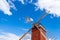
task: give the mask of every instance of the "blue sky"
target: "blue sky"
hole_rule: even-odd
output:
[[[32,26],[32,24],[36,22],[39,18],[45,11],[45,9],[41,10],[42,9],[38,9],[36,12],[35,7],[38,7],[32,4],[32,3],[38,2],[36,1],[38,0],[34,0],[32,1],[34,2],[30,3],[27,1],[23,4],[22,4],[20,0],[20,2],[18,1],[12,1],[16,8],[16,10],[15,10],[12,8],[10,8],[10,13],[11,11],[12,15],[4,14],[4,11],[0,10],[0,30],[4,32],[12,33],[18,36],[23,35],[27,30],[28,32],[28,28],[29,30]],[[52,35],[53,33],[57,38],[57,40],[60,40],[59,36],[60,38],[60,33],[59,35],[60,31],[60,17],[57,17],[52,14],[48,14],[45,18],[42,18],[44,19],[39,22],[46,28],[47,31],[48,29],[51,33],[52,31]],[[29,17],[33,19],[33,21],[32,22],[28,24],[27,22],[26,24],[25,18],[28,17]]]

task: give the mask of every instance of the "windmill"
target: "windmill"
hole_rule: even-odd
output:
[[[46,11],[37,21],[35,24],[34,22],[32,28],[31,28],[18,40],[22,40],[22,38],[26,36],[28,33],[28,32],[32,31],[31,36],[31,40],[52,40],[50,39],[46,39],[46,31],[44,27],[42,26],[40,22],[50,11]],[[39,37],[39,35],[40,35],[40,36]]]

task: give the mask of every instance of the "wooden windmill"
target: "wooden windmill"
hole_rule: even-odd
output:
[[[51,11],[46,11],[38,20],[37,22],[33,24],[32,28],[31,28],[18,40],[22,40],[23,37],[27,35],[27,33],[31,31],[32,32],[31,35],[31,40],[47,40],[46,37],[46,31],[44,27],[40,24],[40,21]]]

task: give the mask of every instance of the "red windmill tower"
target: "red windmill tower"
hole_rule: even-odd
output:
[[[35,24],[32,29],[31,40],[46,40],[46,31],[44,27],[38,24]]]

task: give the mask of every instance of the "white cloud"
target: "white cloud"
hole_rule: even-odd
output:
[[[37,0],[39,1],[34,4],[39,7],[41,10],[46,9],[46,10],[50,10],[50,14],[54,14],[52,15],[59,17],[60,15],[60,0]]]
[[[30,17],[30,21],[33,21],[32,17],[31,19]]]
[[[19,1],[23,4],[25,4],[27,2],[28,3],[32,3],[33,0],[17,0]]]
[[[14,4],[10,1],[10,4],[6,0],[0,0],[0,11],[3,11],[4,12],[4,14],[12,15],[12,12],[10,11],[11,8],[14,8],[15,9],[15,7]],[[10,5],[11,4],[11,5]]]
[[[19,36],[15,35],[16,34],[10,33],[0,32],[0,40],[19,40]]]
[[[23,40],[31,40],[31,34],[28,34],[21,39]]]
[[[49,40],[51,40],[50,38]]]
[[[33,22],[33,18],[27,17],[25,19],[26,23],[28,23]]]
[[[15,0],[8,0],[8,2],[11,8],[15,9],[16,10],[17,10],[15,6],[14,3],[13,3]],[[13,2],[12,1],[13,1]]]
[[[24,4],[24,0],[18,0],[23,4]]]

